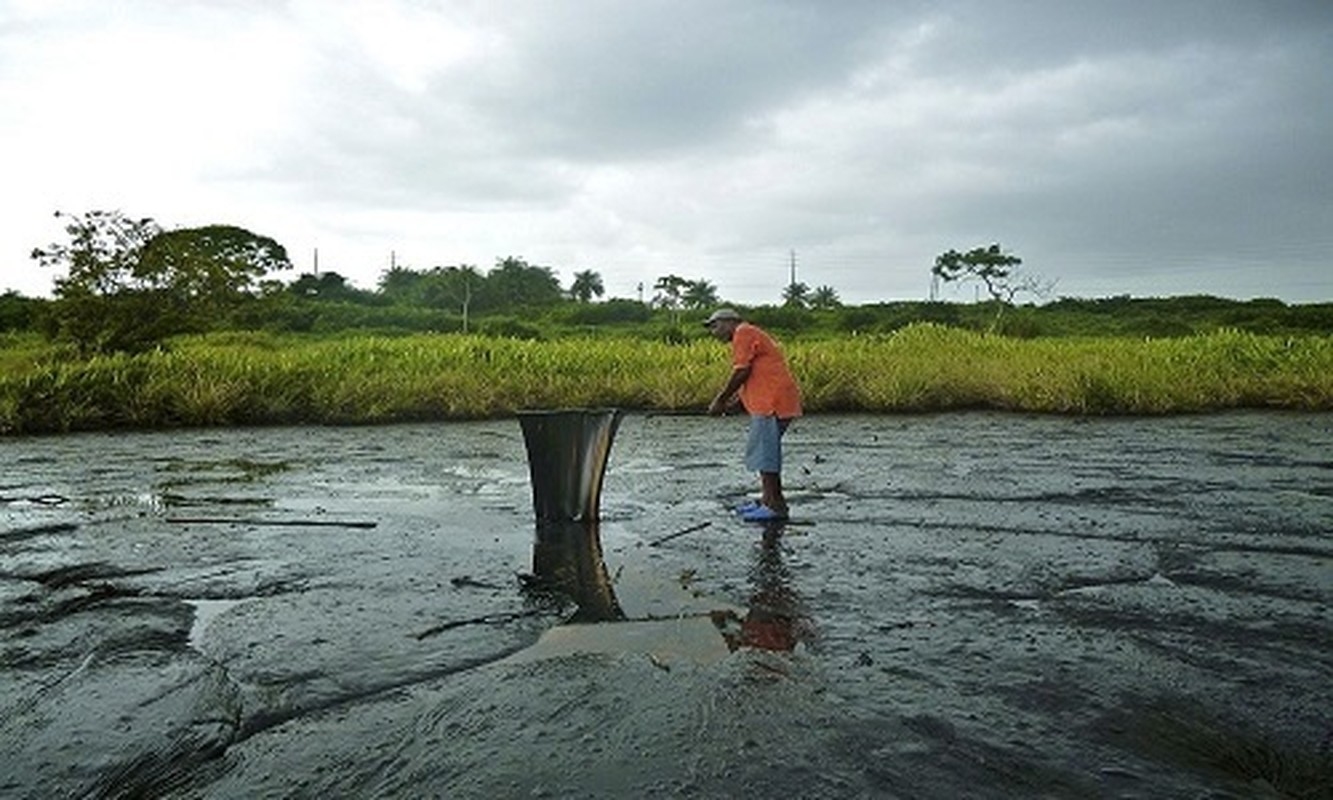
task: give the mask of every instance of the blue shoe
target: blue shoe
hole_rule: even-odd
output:
[[[742,515],[761,507],[761,503],[755,500],[749,499],[734,508],[735,514]]]
[[[742,521],[751,522],[772,522],[783,521],[787,519],[787,514],[778,512],[764,505],[759,505],[754,508],[741,514]]]

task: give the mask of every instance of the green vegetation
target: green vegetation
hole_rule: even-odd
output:
[[[1162,338],[1192,336],[1226,328],[1273,336],[1333,335],[1333,303],[1290,305],[1274,299],[1238,301],[1206,296],[1132,298],[1128,296],[1091,299],[1065,298],[1039,305],[1007,305],[997,326],[997,302],[965,303],[905,301],[817,309],[786,306],[735,306],[746,316],[784,338],[840,338],[850,335],[889,334],[909,325],[926,322],[1017,338],[1113,337]],[[431,332],[465,332],[501,331],[516,319],[526,325],[526,337],[550,340],[570,336],[598,337],[689,338],[714,302],[701,307],[670,307],[621,298],[589,303],[559,298],[542,305],[488,303],[470,308],[470,319],[450,299],[437,302],[391,300],[384,294],[350,289],[337,273],[323,273],[319,279],[304,275],[290,286],[236,302],[196,331],[265,331],[273,333],[368,333],[389,335]],[[11,293],[0,295],[0,332],[41,331],[56,341],[70,341],[50,321],[69,302],[27,298]],[[126,313],[126,325],[147,330],[152,319]],[[104,303],[133,302],[103,298]],[[172,333],[151,344],[156,347]]]
[[[265,278],[290,266],[284,247],[272,239],[228,224],[163,231],[151,218],[132,219],[114,210],[64,216],[68,240],[32,252],[40,265],[61,269],[51,301],[0,294],[0,433],[17,434],[108,428],[281,423],[364,423],[503,415],[521,408],[596,406],[667,410],[704,408],[727,370],[727,356],[696,322],[723,301],[711,281],[667,275],[656,280],[650,301],[602,297],[601,275],[581,270],[563,290],[554,269],[506,256],[486,273],[468,264],[417,270],[395,266],[382,274],[376,291],[357,290],[335,272],[303,274],[288,284]],[[1065,299],[1043,304],[1014,305],[1016,294],[1046,295],[1046,284],[1018,271],[1022,261],[996,244],[964,253],[949,250],[935,261],[935,279],[983,283],[991,300],[976,303],[898,302],[845,307],[832,287],[809,288],[792,280],[778,306],[738,307],[746,317],[780,336],[805,392],[808,410],[876,412],[987,408],[1056,413],[1149,414],[1249,407],[1333,410],[1333,303],[1289,306],[1277,300],[1232,301],[1213,297]]]
[[[66,275],[55,280],[56,299],[38,321],[50,336],[75,344],[82,353],[131,352],[152,348],[176,333],[209,330],[232,310],[253,300],[261,279],[270,271],[290,267],[284,248],[275,241],[234,226],[220,225],[164,231],[150,218],[134,220],[117,211],[93,211],[81,215],[55,214],[69,220],[65,228],[69,241],[33,250],[32,257],[44,267],[64,268]]]
[[[681,344],[624,337],[572,337],[541,341],[468,334],[308,337],[262,333],[218,333],[172,339],[170,349],[72,359],[69,351],[22,335],[0,341],[0,431],[15,434],[113,428],[286,423],[362,423],[499,416],[524,408],[583,407],[671,410],[704,408],[728,369],[720,344],[696,336]],[[1333,336],[1278,337],[1233,330],[1169,339],[1018,339],[918,323],[890,335],[796,338],[785,345],[793,368],[802,383],[809,411],[883,412],[983,408],[1078,414],[1151,414],[1246,407],[1333,410]]]

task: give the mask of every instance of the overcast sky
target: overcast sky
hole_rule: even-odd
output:
[[[65,238],[53,212],[116,209],[170,228],[232,223],[281,242],[297,266],[286,281],[318,264],[370,289],[391,262],[414,269],[471,263],[485,270],[507,255],[554,269],[565,287],[580,269],[600,272],[609,296],[634,297],[663,274],[709,280],[727,300],[749,304],[779,302],[794,250],[798,281],[835,288],[847,304],[926,297],[936,254],[998,242],[1064,296],[1211,294],[1304,302],[1333,300],[1333,6],[1328,0],[1114,0],[767,1],[727,0],[397,1],[275,0],[0,0],[0,288],[47,295],[55,274],[29,259],[31,249]],[[972,300],[971,288],[944,293],[945,299]]]

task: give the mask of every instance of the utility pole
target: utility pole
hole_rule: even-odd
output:
[[[319,275],[319,254],[318,249],[316,246],[313,251],[313,274],[317,279]]]
[[[468,275],[465,271],[462,276],[464,289],[464,299],[462,307],[462,333],[467,334],[469,330],[469,309],[471,297],[470,281],[468,279]]]
[[[790,252],[790,277],[789,286],[796,286],[796,255],[793,248]]]

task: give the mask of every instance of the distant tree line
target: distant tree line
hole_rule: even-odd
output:
[[[649,301],[606,298],[601,274],[591,270],[576,271],[568,287],[562,287],[553,269],[510,256],[499,259],[489,271],[470,265],[440,266],[419,270],[396,266],[382,273],[374,290],[357,289],[335,271],[304,273],[288,283],[272,279],[271,274],[292,267],[283,247],[272,239],[228,224],[165,230],[150,218],[132,219],[118,212],[93,211],[80,215],[62,215],[68,240],[34,250],[32,257],[44,266],[63,269],[51,300],[27,298],[12,292],[0,296],[0,331],[38,331],[88,353],[141,350],[159,346],[173,335],[229,329],[327,333],[348,330],[384,332],[457,331],[526,338],[611,332],[680,341],[704,335],[692,318],[724,302],[712,282],[670,274],[657,278]],[[1054,285],[1019,271],[1021,260],[996,244],[963,252],[948,250],[935,260],[931,275],[943,281],[976,280],[985,286],[990,299],[979,303],[899,302],[844,306],[833,287],[810,288],[794,281],[782,290],[781,304],[746,308],[734,303],[752,320],[790,336],[887,334],[912,323],[925,321],[1015,336],[1178,336],[1228,327],[1267,333],[1333,333],[1333,304],[1287,305],[1277,300],[1235,301],[1212,297],[1065,299],[1040,304],[1015,305],[1018,294],[1044,297]]]

